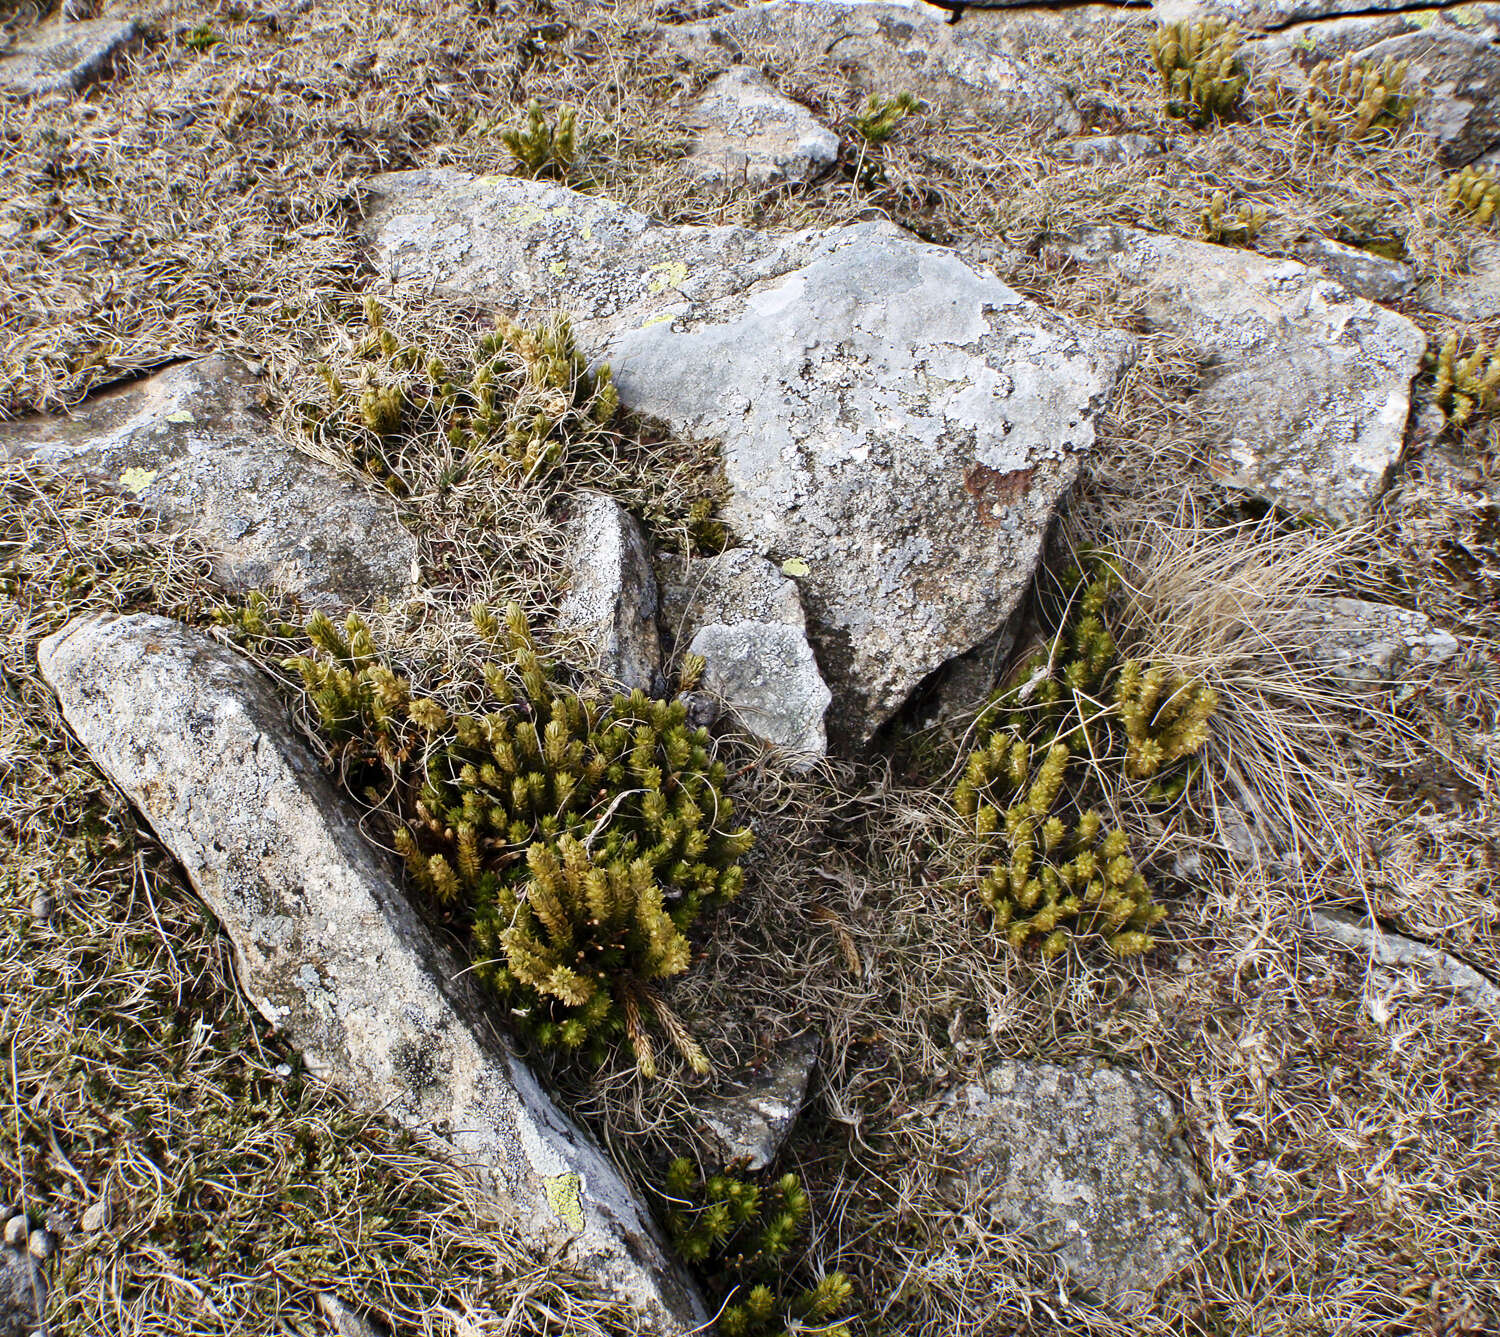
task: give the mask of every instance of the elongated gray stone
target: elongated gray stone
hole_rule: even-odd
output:
[[[332,611],[406,595],[415,579],[416,543],[397,518],[391,499],[307,456],[275,435],[260,401],[260,381],[241,361],[228,356],[210,356],[95,394],[67,416],[36,417],[0,424],[0,451],[87,478],[97,486],[128,496],[173,526],[198,532],[215,552],[215,575],[230,590],[279,587]]]
[[[1500,986],[1488,977],[1442,950],[1385,930],[1377,923],[1342,912],[1330,910],[1310,912],[1313,928],[1363,957],[1380,984],[1388,987],[1401,973],[1408,972],[1420,977],[1424,983],[1451,990],[1466,1005],[1500,1015]]]
[[[623,402],[688,436],[721,441],[729,495],[722,516],[752,549],[797,572],[819,665],[834,694],[829,733],[862,741],[893,713],[927,672],[990,635],[1014,610],[1035,566],[1044,532],[1094,438],[1094,421],[1131,353],[1131,342],[1047,312],[962,258],[881,222],[785,236],[729,227],[663,226],[611,202],[536,182],[430,170],[373,179],[369,224],[375,262],[392,277],[503,305],[528,318],[565,310],[591,358],[610,361]]]
[[[351,811],[333,791],[270,682],[250,662],[203,634],[158,616],[81,617],[41,643],[37,660],[70,726],[106,775],[125,792],[177,860],[233,941],[241,982],[258,1009],[301,1049],[308,1067],[363,1104],[452,1149],[478,1169],[513,1218],[516,1237],[539,1251],[556,1251],[640,1312],[643,1332],[683,1335],[705,1319],[701,1304],[613,1165],[554,1104],[492,1026],[468,974],[407,903],[385,858],[366,842]]]
[[[102,73],[112,56],[136,37],[138,29],[134,20],[102,19],[78,22],[52,21],[0,56],[0,90],[25,97],[60,91],[77,91]]]

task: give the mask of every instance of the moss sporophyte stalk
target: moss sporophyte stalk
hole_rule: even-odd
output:
[[[1150,947],[1149,929],[1163,919],[1123,831],[1109,826],[1095,804],[1098,773],[1109,770],[1148,804],[1168,804],[1181,795],[1188,779],[1187,763],[1205,744],[1218,697],[1207,685],[1185,678],[1166,665],[1121,658],[1104,620],[1117,580],[1102,559],[1094,559],[1089,573],[1076,572],[1064,614],[1047,648],[1032,657],[979,718],[977,741],[952,795],[979,870],[978,893],[998,928],[1017,949],[1039,940],[1044,958],[1066,951],[1070,935],[1100,934],[1117,955],[1134,955]]]
[[[392,837],[413,887],[468,927],[477,975],[507,1002],[516,1025],[543,1046],[562,1048],[595,1063],[623,1035],[647,1076],[657,1070],[651,1028],[663,1032],[697,1071],[708,1068],[702,1049],[659,995],[657,985],[688,969],[692,956],[686,933],[700,913],[738,895],[750,833],[733,825],[734,805],[724,792],[725,767],[713,757],[710,735],[687,724],[685,705],[634,694],[603,700],[572,692],[537,654],[526,619],[513,604],[502,621],[486,608],[475,609],[475,628],[496,657],[480,666],[487,708],[469,713],[420,695],[379,656],[367,625],[352,614],[341,628],[319,613],[307,623],[308,651],[285,662],[300,675],[346,776],[376,804],[394,795],[400,816]]]

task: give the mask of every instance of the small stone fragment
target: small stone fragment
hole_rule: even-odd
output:
[[[724,1080],[729,1091],[697,1102],[694,1109],[702,1126],[715,1143],[722,1163],[740,1162],[749,1172],[763,1169],[772,1162],[803,1107],[822,1046],[821,1037],[807,1033],[780,1046],[763,1069],[732,1074]]]
[[[1418,299],[1427,310],[1469,323],[1485,322],[1500,317],[1500,243],[1480,242],[1472,246],[1465,269],[1442,280],[1428,280],[1419,287]]]
[[[1137,161],[1160,154],[1164,150],[1161,142],[1153,137],[1138,133],[1125,133],[1114,135],[1097,135],[1081,137],[1064,142],[1057,149],[1057,156],[1065,160],[1087,165],[1094,164],[1119,164]]]
[[[51,1233],[45,1230],[36,1230],[31,1232],[27,1244],[28,1250],[32,1257],[39,1261],[45,1261],[51,1257],[55,1251],[55,1240]]]
[[[1189,1263],[1209,1237],[1200,1179],[1178,1132],[1173,1103],[1136,1072],[1120,1067],[1006,1061],[986,1073],[983,1079],[954,1093],[937,1127],[961,1165],[956,1191],[979,1189],[982,1205],[1001,1224],[1063,1262],[1075,1283],[1128,1310],[1146,1303],[1152,1291]]]
[[[1467,1006],[1500,1014],[1500,985],[1446,952],[1383,929],[1379,924],[1343,912],[1330,910],[1311,912],[1312,927],[1365,958],[1381,987],[1388,987],[1404,973],[1415,973],[1430,985],[1451,990]]]
[[[1319,236],[1297,247],[1297,258],[1309,266],[1323,271],[1355,292],[1376,302],[1385,303],[1399,302],[1411,294],[1415,285],[1415,274],[1409,265]]]
[[[111,1210],[108,1200],[101,1198],[87,1207],[81,1216],[80,1227],[86,1233],[97,1233],[107,1228],[111,1219]]]
[[[32,918],[36,922],[40,924],[46,923],[51,919],[54,909],[54,903],[50,894],[46,892],[39,892],[33,897],[30,909]]]
[[[388,1329],[363,1315],[330,1292],[319,1292],[317,1297],[320,1310],[332,1325],[338,1337],[388,1337]]]
[[[81,22],[51,22],[0,56],[0,90],[20,97],[59,91],[77,91],[101,74],[114,54],[134,39],[138,30],[134,20],[101,19]]]
[[[690,121],[698,133],[687,158],[688,169],[701,178],[765,187],[785,182],[799,184],[811,180],[835,164],[839,149],[838,136],[817,121],[807,109],[776,92],[761,76],[744,66],[736,66],[713,81],[691,112]]]
[[[628,689],[650,690],[661,663],[661,648],[656,624],[657,590],[650,555],[639,523],[613,499],[599,492],[580,493],[568,531],[571,583],[558,611],[559,626],[577,631],[596,653],[601,671]]]
[[[0,452],[85,477],[102,488],[128,496],[172,525],[201,533],[217,554],[216,575],[229,589],[282,588],[334,613],[372,604],[378,597],[401,598],[409,591],[417,553],[414,540],[398,521],[390,500],[294,449],[275,435],[260,403],[261,385],[242,363],[226,356],[212,356],[168,368],[147,379],[107,389],[89,398],[67,417],[43,417],[0,423]]]
[[[19,1213],[6,1221],[3,1234],[3,1240],[5,1244],[18,1249],[26,1247],[30,1232],[29,1221],[24,1213]]]
[[[1456,656],[1460,645],[1450,633],[1434,628],[1425,614],[1388,604],[1348,598],[1308,598],[1304,603],[1306,614],[1299,649],[1303,656],[1353,685],[1365,685],[1392,680],[1408,667],[1434,667]]]

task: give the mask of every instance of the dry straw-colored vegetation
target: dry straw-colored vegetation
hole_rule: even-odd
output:
[[[981,699],[918,708],[877,756],[794,777],[729,737],[729,793],[757,830],[741,896],[697,925],[694,964],[666,993],[718,1069],[761,1059],[808,1025],[827,1036],[815,1098],[782,1159],[810,1194],[804,1284],[836,1268],[850,1276],[863,1330],[920,1334],[1483,1333],[1500,1323],[1496,1020],[1415,979],[1384,981],[1307,927],[1312,905],[1366,909],[1500,977],[1494,753],[1500,732],[1500,517],[1496,510],[1497,423],[1480,394],[1459,422],[1424,387],[1411,454],[1372,523],[1334,532],[1251,510],[1213,486],[1191,397],[1201,369],[1171,338],[1141,333],[1141,353],[1108,417],[1046,570],[1088,547],[1108,550],[1119,578],[1119,646],[1213,689],[1218,707],[1191,784],[1160,810],[1101,772],[1099,803],[1129,839],[1164,917],[1153,951],[1125,962],[1082,944],[1047,962],[1008,947],[955,849],[963,828],[949,796]],[[365,298],[378,295],[385,329],[449,367],[471,366],[494,315],[382,282],[357,244],[362,177],[426,164],[503,172],[529,104],[573,108],[571,182],[675,220],[806,227],[883,214],[940,243],[979,242],[1027,294],[1086,320],[1136,328],[1129,296],[1047,248],[1048,233],[1110,221],[1197,237],[1216,191],[1259,224],[1244,242],[1276,255],[1312,234],[1399,253],[1438,283],[1459,269],[1483,222],[1449,203],[1432,148],[1402,117],[1357,136],[1319,133],[1296,94],[1252,88],[1197,127],[1169,114],[1143,17],[1039,42],[1019,19],[970,12],[961,23],[1010,23],[1029,58],[1072,82],[1094,131],[1136,130],[1170,140],[1164,155],[1121,164],[1074,164],[1047,137],[917,106],[865,137],[870,98],[832,64],[745,56],[845,135],[849,161],[820,186],[789,193],[704,192],[679,170],[687,105],[715,70],[687,65],[653,42],[645,3],[162,4],[112,77],[78,98],[0,104],[7,193],[0,205],[0,415],[65,408],[94,387],[192,353],[227,348],[264,365],[281,427],[317,456],[391,480],[420,543],[425,591],[413,608],[364,610],[416,688],[464,705],[470,603],[520,601],[555,657],[588,668],[547,622],[559,592],[568,492],[603,486],[645,516],[658,542],[691,547],[716,486],[704,452],[622,421],[520,487],[505,469],[465,469],[432,414],[396,425],[332,410],[327,374],[349,388],[421,378],[427,364],[372,369]],[[563,1270],[494,1232],[460,1174],[306,1079],[236,991],[225,947],[159,849],[70,741],[35,671],[34,642],[81,609],[149,607],[205,623],[217,599],[201,549],[67,483],[10,467],[0,544],[3,979],[8,1098],[0,1154],[6,1196],[68,1215],[107,1195],[111,1228],[68,1243],[49,1319],[54,1331],[121,1334],[319,1333],[314,1292],[329,1288],[417,1334],[631,1332]],[[931,1117],[948,1086],[997,1056],[1129,1061],[1176,1099],[1209,1192],[1216,1243],[1179,1283],[1129,1316],[1077,1296],[973,1201],[954,1201]],[[1309,654],[1297,605],[1306,593],[1371,595],[1422,608],[1465,640],[1460,659],[1378,690],[1351,691]],[[649,1082],[625,1049],[600,1071],[558,1067],[559,1090],[628,1166],[657,1183],[670,1155],[709,1156],[690,1126],[691,1068],[665,1047]],[[1463,331],[1459,351],[1495,344],[1499,330]],[[1413,308],[1441,349],[1447,325]],[[267,639],[268,667],[296,648]]]

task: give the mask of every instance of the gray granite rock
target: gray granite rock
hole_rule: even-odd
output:
[[[59,91],[78,91],[105,71],[112,57],[135,38],[138,30],[134,20],[100,19],[81,22],[52,21],[0,55],[0,92],[23,97]]]
[[[1438,949],[1385,930],[1379,924],[1339,911],[1313,911],[1310,918],[1314,929],[1363,957],[1381,987],[1388,987],[1402,976],[1415,976],[1428,985],[1450,990],[1466,1005],[1500,1014],[1500,985],[1456,958]]]
[[[88,478],[93,484],[131,497],[172,525],[199,533],[216,553],[215,574],[230,590],[278,587],[333,611],[406,595],[412,584],[417,553],[414,540],[397,520],[391,499],[302,454],[275,435],[261,405],[259,380],[237,359],[215,356],[173,366],[153,376],[97,393],[68,415],[0,423],[0,451]]]
[[[1398,302],[1411,295],[1415,286],[1415,276],[1410,266],[1364,250],[1318,236],[1299,245],[1296,252],[1297,258],[1310,267],[1321,271],[1342,283],[1354,292],[1375,302],[1386,304]]]
[[[765,559],[745,549],[731,549],[717,556],[688,562],[675,558],[663,560],[662,605],[664,623],[679,645],[706,660],[702,691],[729,708],[742,728],[763,742],[788,753],[794,765],[806,764],[827,753],[824,718],[832,698],[810,646],[798,587]]]
[[[1459,644],[1451,634],[1434,628],[1425,614],[1388,604],[1348,598],[1310,598],[1304,601],[1305,617],[1299,650],[1332,674],[1358,686],[1392,680],[1409,667],[1435,667],[1458,654]]]
[[[762,1068],[729,1074],[714,1096],[695,1101],[694,1110],[701,1127],[711,1140],[723,1164],[740,1163],[750,1172],[763,1169],[772,1163],[806,1102],[808,1088],[823,1046],[820,1037],[809,1034],[796,1037],[777,1049]]]
[[[758,187],[810,181],[833,166],[839,153],[839,136],[816,120],[806,108],[780,95],[755,71],[738,65],[714,79],[692,110],[689,119],[697,133],[685,164],[699,178]]]
[[[1124,228],[1087,228],[1058,244],[1061,252],[1083,263],[1106,267],[1139,295],[1141,315],[1153,327],[1178,333],[1195,346],[1207,364],[1201,389],[1194,401],[1214,442],[1209,465],[1218,480],[1297,512],[1312,512],[1342,523],[1369,515],[1402,451],[1412,382],[1420,370],[1427,342],[1419,327],[1295,261],[1265,257],[1252,252]]]
[[[751,63],[766,56],[793,63],[833,62],[862,91],[884,96],[905,90],[940,110],[980,116],[997,125],[1031,123],[1047,133],[1074,133],[1083,124],[1064,84],[1032,68],[984,30],[949,22],[949,11],[913,0],[771,0],[716,15],[700,22],[660,29],[663,40],[693,60],[707,60],[726,50]]]
[[[570,585],[557,614],[560,626],[576,633],[594,654],[599,670],[626,688],[649,691],[661,664],[661,647],[656,624],[657,590],[650,555],[639,523],[608,495],[585,491],[576,498],[574,513],[568,525]]]
[[[319,1309],[338,1337],[389,1337],[386,1327],[367,1317],[332,1293],[324,1291],[317,1295]]]
[[[104,773],[123,790],[180,863],[235,945],[239,978],[255,1006],[301,1050],[309,1070],[342,1088],[350,1097],[454,1151],[486,1178],[518,1241],[565,1258],[608,1292],[637,1307],[643,1331],[683,1335],[705,1319],[701,1304],[614,1166],[554,1104],[492,1026],[468,974],[400,893],[388,860],[365,841],[355,816],[332,790],[270,681],[246,660],[204,634],[156,616],[78,618],[39,646],[38,667],[59,698],[66,720]]]
[[[980,1080],[954,1093],[937,1126],[959,1168],[950,1183],[954,1194],[1062,1263],[1075,1284],[1127,1309],[1143,1305],[1155,1288],[1186,1266],[1209,1239],[1208,1221],[1201,1204],[1203,1190],[1192,1161],[1177,1132],[1177,1119],[1171,1101],[1135,1072],[1118,1067],[1006,1061],[994,1067]]]
[[[819,665],[836,694],[829,726],[842,738],[867,739],[931,669],[990,635],[1016,607],[1036,563],[1043,534],[1094,436],[1094,421],[1131,353],[1130,341],[1049,313],[952,253],[880,222],[785,236],[727,227],[663,226],[610,202],[535,182],[430,170],[373,179],[368,223],[377,265],[399,281],[422,283],[531,315],[564,309],[590,357],[611,362],[622,401],[689,436],[721,441],[729,495],[722,516],[747,545],[781,563],[795,563]]]

